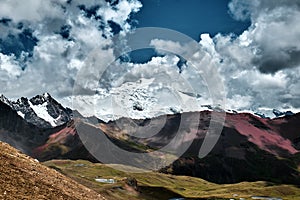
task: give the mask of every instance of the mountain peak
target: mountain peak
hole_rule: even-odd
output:
[[[7,98],[2,94],[1,93],[0,100],[1,101],[6,104],[10,106],[11,104],[11,103],[8,98]]]
[[[46,99],[47,98],[52,96],[50,94],[46,92],[47,93],[43,93],[43,95]]]
[[[17,114],[23,118],[29,123],[36,125],[40,127],[49,128],[61,125],[67,122],[71,119],[70,115],[70,111],[66,108],[65,108],[59,103],[54,99],[53,99],[49,93],[43,93],[45,94],[35,96],[30,99],[23,97],[20,98],[16,101],[11,101],[3,95],[0,96],[0,101],[1,101],[9,106],[18,113]]]
[[[54,100],[50,94],[48,93],[44,93],[41,95],[36,95],[36,96],[31,98],[30,101],[31,103],[35,105],[42,104],[46,102],[49,102]],[[58,103],[57,101],[56,103]]]

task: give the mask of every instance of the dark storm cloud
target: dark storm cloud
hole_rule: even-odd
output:
[[[228,5],[234,17],[241,20],[250,19],[252,24],[249,30],[249,39],[251,42],[252,47],[257,49],[256,55],[252,60],[252,64],[256,65],[259,70],[263,73],[273,73],[286,68],[291,68],[300,66],[300,20],[300,0],[291,0],[287,1],[283,0],[248,0],[242,1],[238,0],[234,0]]]
[[[252,18],[252,20],[255,20],[255,18],[259,17],[261,13],[265,12],[269,12],[280,7],[291,8],[291,7],[300,10],[300,1],[298,0],[242,0],[244,1],[238,0],[233,0],[228,4],[231,13],[235,19],[240,20],[246,20],[250,18]]]
[[[259,70],[263,73],[274,73],[280,70],[287,68],[291,68],[300,66],[300,51],[290,50],[285,50],[287,51],[277,52],[272,52],[271,56],[267,54],[269,53],[262,54],[261,58],[254,58],[253,60],[253,64],[258,66]]]

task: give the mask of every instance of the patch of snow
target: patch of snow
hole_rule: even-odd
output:
[[[141,119],[157,117],[161,115],[178,113],[211,110],[216,110],[218,109],[205,105],[212,105],[213,103],[211,99],[201,96],[198,92],[194,93],[191,91],[184,91],[183,88],[177,87],[171,84],[165,84],[158,82],[153,78],[141,78],[134,82],[128,81],[121,84],[108,90],[97,90],[97,93],[93,95],[74,95],[72,101],[73,103],[72,108],[79,111],[85,117],[95,116],[100,119],[106,122],[116,120],[122,117],[127,117],[133,119]]]
[[[17,111],[17,114],[23,118],[24,120],[25,118],[25,114],[20,111]]]
[[[49,93],[45,93],[42,95],[46,98],[48,98],[50,96]]]
[[[51,124],[52,127],[56,126],[56,119],[55,119],[51,116],[49,114],[47,108],[47,102],[44,103],[40,105],[33,105],[29,100],[29,104],[30,106],[36,114],[36,115],[42,119],[43,119]]]
[[[182,92],[182,90],[175,89],[168,85],[156,83],[153,78],[148,79],[142,78],[135,82],[126,82],[108,91],[98,91],[98,93],[90,96],[84,95],[73,96],[73,109],[79,111],[82,115],[87,117],[91,116],[95,116],[106,122],[118,119],[122,117],[127,117],[133,119],[139,119],[152,118],[161,115],[203,110],[208,110],[208,108],[200,106],[200,103],[205,103],[210,104],[212,101],[204,99],[198,95],[197,98],[189,93]]]

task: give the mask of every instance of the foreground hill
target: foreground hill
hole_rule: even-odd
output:
[[[93,199],[106,199],[94,191],[83,186],[71,179],[66,177],[52,169],[49,168],[41,164],[37,161],[21,153],[7,144],[0,142],[0,199],[54,199],[74,200],[84,199],[88,200]]]

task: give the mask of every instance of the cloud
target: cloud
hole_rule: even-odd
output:
[[[108,3],[107,6],[101,7],[97,12],[98,15],[102,16],[105,22],[105,24],[108,24],[109,21],[113,21],[122,27],[123,30],[128,31],[129,31],[130,27],[130,26],[127,21],[127,20],[130,16],[130,14],[138,12],[142,6],[142,5],[139,1],[135,0],[130,1],[124,0],[120,0],[118,4],[115,6],[111,7]]]
[[[121,117],[140,118],[148,118],[164,114],[171,114],[175,111],[196,111],[201,109],[201,104],[208,104],[212,105],[212,101],[206,83],[201,74],[195,69],[191,67],[187,67],[179,74],[177,63],[181,60],[178,56],[171,54],[167,54],[159,57],[153,57],[149,62],[141,64],[135,63],[125,63],[118,60],[111,64],[103,77],[97,77],[96,80],[100,80],[100,84],[94,84],[94,90],[98,93],[92,92],[92,97],[83,93],[81,95],[74,98],[74,102],[76,109],[87,115],[95,114],[97,116],[106,121]],[[95,104],[100,106],[96,108],[94,106]],[[137,110],[136,105],[141,110]],[[88,88],[92,88],[90,85]]]
[[[234,95],[230,98],[227,98],[226,101],[226,106],[228,109],[239,110],[248,110],[251,105],[253,102],[253,97],[249,96]]]
[[[232,0],[229,4],[228,6],[234,18],[238,20],[245,20],[250,19],[254,20],[254,19],[259,17],[262,13],[267,12],[278,9],[283,7],[286,8],[294,8],[299,9],[300,7],[300,2],[297,0],[288,0],[290,1],[282,0],[243,0],[245,1],[237,0]]]
[[[236,20],[250,20],[252,25],[240,35],[229,34],[227,35],[218,34],[212,38],[208,35],[201,34],[200,43],[207,52],[220,61],[217,65],[224,80],[227,92],[227,96],[228,108],[239,107],[242,109],[257,111],[260,107],[284,109],[294,109],[299,107],[299,85],[300,75],[299,71],[300,65],[300,25],[299,21],[300,13],[300,1],[250,0],[232,0],[229,4],[229,8],[232,15]],[[241,105],[241,100],[246,102],[245,105]]]
[[[18,98],[22,96],[30,97],[40,93],[47,92],[51,93],[57,100],[64,99],[72,95],[74,82],[76,81],[78,71],[85,65],[85,61],[93,51],[97,50],[102,56],[97,60],[98,64],[107,62],[107,58],[114,58],[113,45],[110,21],[120,25],[124,33],[131,31],[131,17],[132,13],[138,12],[142,5],[139,1],[133,0],[123,0],[112,5],[103,0],[94,0],[84,1],[74,0],[70,1],[64,0],[52,0],[46,1],[32,0],[26,1],[26,3],[15,0],[6,0],[1,2],[0,9],[0,18],[9,20],[4,23],[0,23],[0,30],[2,30],[0,36],[2,46],[0,46],[0,80],[2,84],[0,92],[11,98]],[[25,30],[31,34],[27,35],[22,34]]]
[[[244,20],[249,19],[252,23],[248,30],[244,34],[245,39],[249,41],[248,48],[252,48],[252,57],[251,64],[257,67],[262,73],[274,73],[282,69],[296,67],[300,66],[300,36],[299,38],[300,30],[299,22],[300,12],[300,2],[296,0],[287,1],[279,0],[256,0],[252,1],[248,0],[244,1],[234,0],[229,5],[230,11],[236,19]]]
[[[7,18],[11,19],[16,22],[23,21],[42,21],[46,18],[53,18],[57,16],[62,16],[63,14],[63,8],[59,5],[66,2],[62,0],[49,0],[45,1],[35,0],[30,0],[26,1],[26,6],[24,6],[24,2],[23,2],[16,0],[2,0],[1,3],[0,10],[1,16]]]
[[[0,54],[0,65],[1,75],[4,74],[6,74],[8,78],[13,78],[21,75],[21,70],[18,64],[15,60],[15,57],[11,55],[12,56],[5,55],[1,53]]]
[[[222,76],[226,88],[227,102],[226,108],[231,109],[257,111],[260,107],[264,107],[270,110],[274,108],[283,109],[294,109],[299,107],[299,105],[300,56],[299,52],[300,48],[300,12],[299,1],[247,0],[232,0],[229,5],[230,12],[235,19],[240,20],[250,20],[252,25],[240,35],[230,34],[226,35],[218,34],[212,38],[209,34],[201,34],[199,43],[203,52],[207,52]],[[180,51],[186,48],[180,44],[157,40],[152,43],[158,49],[168,46],[176,51]],[[188,55],[195,51],[186,51]],[[186,57],[192,57],[192,54]]]
[[[200,94],[207,95],[209,92],[211,96],[217,101],[213,103],[223,105],[223,101],[224,91],[222,80],[219,79],[223,78],[219,76],[219,72],[215,65],[220,61],[217,54],[214,50],[214,46],[210,46],[212,41],[210,37],[208,40],[209,35],[203,35],[204,41],[201,43],[206,45],[201,47],[196,41],[195,43],[188,41],[180,43],[173,41],[158,39],[151,40],[151,44],[159,53],[168,55],[170,53],[177,55],[184,58],[186,60],[186,64],[181,72],[186,80],[191,84],[192,88],[196,88],[194,92],[199,92]],[[203,92],[198,89],[204,87],[209,91]],[[200,83],[203,85],[198,85]]]

